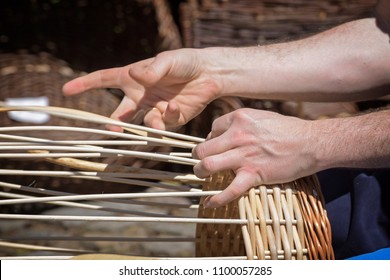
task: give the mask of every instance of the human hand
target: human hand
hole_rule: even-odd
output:
[[[193,151],[193,156],[202,160],[194,168],[194,173],[199,177],[204,178],[220,171],[233,170],[236,176],[229,186],[222,193],[206,198],[204,206],[213,208],[222,206],[239,197],[252,187],[263,184],[270,184],[287,182],[315,173],[316,164],[315,145],[311,136],[311,122],[293,117],[282,116],[276,113],[251,109],[240,109],[214,120],[212,130],[204,143],[197,145]]]
[[[200,113],[208,103],[217,97],[218,91],[218,84],[213,76],[207,72],[205,60],[198,55],[198,50],[192,49],[180,49],[182,50],[163,52],[153,58],[148,59],[122,67],[102,70],[91,73],[85,76],[74,79],[63,86],[64,95],[72,95],[96,88],[119,88],[126,94],[121,103],[111,116],[112,118],[130,122],[138,111],[144,110],[144,125],[159,129],[183,125]],[[118,130],[116,126],[109,129]]]

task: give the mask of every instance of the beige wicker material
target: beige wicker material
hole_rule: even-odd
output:
[[[131,185],[138,185],[161,190],[150,192],[135,192],[80,194],[65,193],[53,190],[50,185],[43,189],[38,189],[0,181],[0,187],[10,192],[0,192],[0,206],[33,203],[42,203],[65,207],[93,209],[111,214],[107,216],[91,216],[83,213],[71,215],[0,214],[0,220],[54,221],[129,223],[139,228],[144,224],[161,224],[161,228],[169,228],[174,224],[189,224],[196,225],[192,236],[178,236],[176,230],[173,236],[136,236],[89,237],[84,235],[68,237],[46,236],[44,246],[30,237],[15,237],[2,234],[3,238],[0,242],[0,248],[8,248],[9,255],[18,255],[12,248],[53,252],[59,252],[69,256],[89,253],[85,258],[102,258],[101,254],[120,254],[119,258],[131,258],[140,254],[130,251],[125,253],[105,249],[101,251],[83,247],[83,242],[70,245],[74,241],[127,242],[191,242],[195,244],[194,257],[249,259],[332,259],[331,235],[329,222],[323,206],[322,192],[314,175],[286,184],[252,188],[247,194],[226,206],[215,209],[204,209],[201,202],[207,196],[215,194],[226,187],[235,175],[231,173],[217,174],[208,179],[200,179],[190,173],[182,173],[97,162],[96,159],[107,156],[138,158],[147,158],[151,161],[166,162],[170,165],[191,166],[199,161],[191,158],[191,149],[203,139],[173,132],[155,130],[145,127],[119,122],[106,117],[87,112],[57,107],[35,107],[27,106],[11,107],[1,104],[1,114],[16,110],[45,112],[58,117],[103,125],[121,125],[128,132],[111,135],[118,141],[126,139],[138,140],[140,146],[170,146],[174,150],[170,153],[156,152],[140,152],[131,149],[132,145],[125,149],[91,144],[87,146],[80,142],[64,142],[60,140],[50,140],[43,137],[35,138],[14,135],[12,126],[1,128],[0,158],[6,152],[8,158],[17,157],[26,160],[35,156],[54,165],[65,165],[73,171],[59,172],[48,170],[34,171],[34,165],[25,170],[1,169],[0,175],[7,174],[22,176],[30,172],[37,176],[51,176],[61,178],[76,177],[85,181],[93,181],[99,184],[103,181],[110,182],[113,186],[119,182]],[[169,207],[169,211],[163,213],[119,206],[125,201],[138,205],[150,204],[160,210]],[[192,198],[186,203],[168,202],[173,197]],[[94,205],[93,201],[110,201],[110,207]],[[80,134],[91,133],[87,125],[78,128]],[[66,247],[56,245],[56,240],[67,240]],[[161,258],[165,256],[145,255],[141,257]],[[30,127],[19,127],[21,131],[34,129]],[[103,130],[97,130],[93,133],[107,133]],[[183,208],[187,210],[178,214],[178,210]],[[31,240],[26,243],[17,240]],[[67,128],[58,126],[59,130]]]
[[[292,183],[273,186],[268,187],[262,186],[250,190],[249,194],[240,199],[240,218],[250,220],[247,227],[243,228],[243,233],[248,259],[334,259],[333,251],[330,244],[331,234],[329,221],[327,220],[323,205],[320,188],[315,176],[300,179]],[[254,223],[257,219],[261,222],[258,224]],[[257,195],[254,190],[259,190]]]
[[[197,256],[211,256],[217,254],[225,256],[240,254],[245,251],[248,259],[334,259],[333,250],[331,244],[331,227],[327,218],[320,186],[315,176],[310,176],[290,183],[270,186],[260,186],[252,189],[243,197],[227,206],[216,209],[206,209],[200,207],[199,216],[211,218],[224,218],[228,217],[248,220],[248,224],[244,226],[232,225],[217,225],[201,224],[197,226],[197,236],[199,240],[197,244]],[[225,176],[219,176],[209,185],[205,185],[203,189],[223,189],[232,178],[233,174],[225,174]]]

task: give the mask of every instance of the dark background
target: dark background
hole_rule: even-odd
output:
[[[158,23],[156,19],[156,11],[153,1],[93,0],[42,0],[38,1],[32,0],[1,0],[0,5],[0,53],[13,52],[23,49],[31,53],[48,52],[59,58],[68,62],[73,68],[88,72],[99,69],[124,65],[135,61],[155,55],[160,50],[161,40],[158,33]],[[180,1],[170,1],[166,4],[172,7],[173,13],[178,21],[178,8]]]

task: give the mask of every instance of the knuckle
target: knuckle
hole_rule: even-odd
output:
[[[236,187],[232,187],[229,191],[229,195],[231,198],[233,200],[241,196],[242,194],[243,196],[243,190],[239,189],[241,188]]]
[[[193,170],[195,175],[200,178],[205,178],[209,176],[213,173],[213,163],[209,163],[213,161],[209,159],[204,159],[194,166]]]
[[[247,108],[241,108],[234,111],[234,118],[238,120],[244,120],[248,118],[248,113],[249,109]]]
[[[214,162],[212,158],[204,158],[201,162],[203,169],[203,170],[207,172],[208,174],[213,173],[214,167],[215,166]]]
[[[199,159],[203,159],[205,154],[205,149],[203,144],[198,144],[197,146],[193,148],[192,154],[194,158]]]

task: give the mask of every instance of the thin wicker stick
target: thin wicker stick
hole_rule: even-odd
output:
[[[55,247],[43,246],[34,245],[17,243],[8,242],[0,241],[0,247],[6,247],[22,249],[35,250],[42,250],[47,251],[62,252],[73,253],[82,254],[89,253],[93,253],[92,251],[84,250],[72,249]]]
[[[250,242],[251,244],[250,236],[248,230],[248,226],[247,224],[243,224],[241,228],[242,231],[244,244],[246,252],[248,259],[253,259],[254,256],[254,252],[253,252]],[[244,197],[241,197],[238,202],[239,206],[239,211],[240,217],[241,219],[245,220],[247,219],[246,215],[245,206],[245,201]]]
[[[183,204],[162,202],[152,201],[145,201],[130,199],[125,200],[117,199],[103,199],[95,201],[101,201],[117,203],[122,204],[128,204],[143,205],[161,207],[170,207],[195,209],[198,208],[198,204]],[[0,182],[0,186],[5,188],[19,190],[46,195],[69,196],[77,194],[43,189],[41,188],[34,188],[26,186],[21,186],[21,185],[4,182]]]
[[[173,191],[198,191],[198,189],[192,189],[191,187],[184,185],[176,185],[168,184],[157,182],[153,182],[141,180],[129,179],[117,177],[113,177],[108,175],[102,174],[93,174],[91,175],[83,174],[83,172],[59,171],[40,171],[6,170],[0,170],[0,175],[11,175],[28,176],[32,175],[37,176],[47,176],[61,178],[67,178],[82,179],[98,181],[111,182],[126,184],[132,186],[139,186],[157,188]]]
[[[103,146],[107,145],[112,146],[122,146],[126,145],[131,146],[145,146],[149,144],[145,141],[141,141],[109,140],[87,140],[67,141],[65,140],[61,141],[57,141],[53,140],[53,141],[48,142],[45,144],[64,145],[89,145],[87,146],[95,145],[99,145]],[[12,146],[35,145],[39,143],[42,144],[45,142],[41,142],[35,141],[37,142],[0,142],[0,146],[4,145],[5,146]],[[188,154],[180,153],[172,153],[172,155],[182,156],[189,157]],[[0,138],[2,138],[1,136],[0,134]]]
[[[119,172],[134,174],[145,174],[145,176],[161,176],[161,178],[167,178],[163,180],[179,180],[185,181],[189,183],[199,183],[208,182],[208,179],[201,179],[197,177],[193,174],[184,174],[182,173],[148,169],[136,167],[113,164],[101,163],[71,158],[58,158],[50,159],[46,159],[46,161],[60,165],[78,170],[92,171],[101,172],[112,170]],[[45,153],[44,151],[40,151],[40,153]]]
[[[46,240],[55,241],[88,241],[111,242],[113,241],[118,242],[156,242],[175,243],[190,242],[194,242],[197,240],[192,237],[130,237],[96,236],[90,237],[92,236],[78,236],[80,237],[74,236],[15,236],[11,237],[1,238],[0,241],[48,241]]]
[[[51,221],[84,221],[107,222],[134,222],[138,223],[143,222],[183,223],[192,223],[197,224],[201,223],[206,224],[223,224],[240,225],[248,223],[246,220],[236,219],[221,219],[199,218],[175,218],[153,217],[114,217],[92,216],[80,216],[58,215],[34,215],[12,214],[0,214],[0,219],[17,220],[28,220]]]
[[[72,256],[25,256],[7,257],[1,257],[0,255],[0,260],[68,260],[72,258]]]
[[[212,218],[191,218],[181,217],[177,218],[153,217],[108,217],[86,216],[77,216],[55,215],[34,215],[12,214],[0,214],[0,219],[5,219],[28,220],[59,221],[84,221],[125,222],[154,222],[177,223],[184,223],[207,224],[237,225],[243,225],[248,223],[248,220],[242,219]],[[266,224],[271,225],[273,221],[267,219]],[[255,219],[254,222],[255,224],[259,224],[259,220]],[[285,220],[280,223],[285,225]]]
[[[165,146],[169,145],[175,147],[187,148],[192,149],[195,145],[187,142],[175,140],[170,140],[152,137],[145,136],[141,136],[133,134],[114,132],[105,130],[88,128],[78,127],[56,126],[18,126],[16,127],[4,127],[0,128],[0,132],[10,132],[17,131],[15,132],[28,131],[63,131],[70,132],[87,133],[115,137],[124,139],[128,139],[140,141],[145,141],[151,144]],[[41,142],[43,141],[48,144],[52,142],[51,140],[37,138],[31,137],[27,137],[19,136],[18,139],[24,139],[28,141],[37,141]],[[2,135],[1,138],[17,138],[7,135]]]
[[[37,176],[61,177],[78,178],[84,178],[88,179],[89,177],[98,179],[121,178],[142,179],[157,180],[161,180],[179,182],[187,182],[196,183],[200,184],[205,183],[203,179],[195,180],[192,175],[173,176],[171,175],[155,174],[154,172],[146,173],[139,174],[118,172],[100,172],[78,171],[52,171],[30,170],[3,169],[0,169],[0,176],[2,175]],[[173,189],[189,190],[192,188],[185,186],[166,185],[165,184],[166,188]]]
[[[184,158],[180,157],[161,154],[147,152],[137,151],[131,151],[120,149],[99,148],[85,147],[59,146],[17,146],[18,150],[38,150],[61,151],[82,152],[95,153],[93,152],[99,153],[120,156],[128,156],[157,161],[172,162],[189,165],[194,165],[200,161],[195,159],[189,158]],[[0,146],[0,151],[15,150],[15,146]],[[29,157],[27,153],[26,158]]]
[[[264,253],[266,249],[265,246],[266,242],[264,239],[266,238],[265,233],[266,235],[266,226],[264,214],[262,210],[263,209],[261,203],[259,196],[260,195],[256,195],[255,198],[256,211],[254,215],[258,217],[260,221],[260,225],[256,227],[256,245],[257,251],[256,253],[258,257],[258,259],[265,259],[265,255]]]
[[[164,131],[122,122],[106,117],[96,114],[88,112],[72,109],[59,107],[49,106],[8,106],[5,102],[0,102],[0,112],[15,111],[28,111],[41,112],[61,117],[79,120],[107,125],[113,125],[125,128],[134,133],[145,136],[145,132],[179,139],[199,143],[204,141],[204,139],[185,135],[168,131]]]
[[[68,201],[91,200],[101,199],[116,198],[146,198],[179,197],[197,197],[208,196],[218,194],[222,191],[203,191],[201,192],[166,192],[144,193],[129,193],[107,194],[91,194],[81,195],[61,196],[43,197],[31,199],[17,199],[1,200],[0,205],[20,204],[27,203],[37,203],[53,201]]]
[[[102,211],[112,213],[117,213],[135,215],[139,216],[154,217],[174,217],[176,216],[157,213],[152,213],[144,211],[140,211],[128,210],[118,208],[108,207],[90,204],[82,203],[78,203],[63,201],[56,201],[52,202],[46,202],[49,204],[77,208],[92,210]],[[10,193],[0,192],[0,197],[13,198],[34,198],[34,196],[28,195],[23,195]]]
[[[290,215],[294,212],[290,212],[289,210],[288,203],[285,196],[281,196],[281,204],[283,212],[283,216],[287,223],[285,227],[283,226],[286,231],[286,235],[288,239],[286,245],[288,244],[289,247],[293,248],[293,235],[292,230],[293,232],[293,224],[292,226],[293,217]]]
[[[15,153],[0,153],[0,158],[11,159],[31,159],[52,158],[61,158],[65,157],[86,158],[103,158],[112,157],[112,154],[92,153],[47,153],[46,155],[40,154]],[[121,154],[116,156],[121,157]]]

